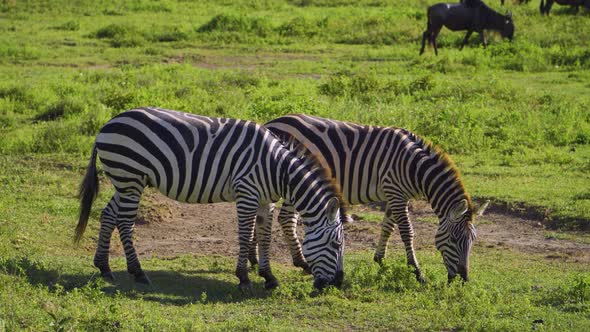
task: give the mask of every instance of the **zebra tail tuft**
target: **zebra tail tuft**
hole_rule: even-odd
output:
[[[80,213],[78,223],[75,232],[74,243],[79,243],[86,228],[90,214],[93,201],[96,199],[99,189],[99,185],[96,167],[96,159],[97,153],[96,146],[93,146],[92,155],[84,178],[80,186],[79,192],[80,206]]]

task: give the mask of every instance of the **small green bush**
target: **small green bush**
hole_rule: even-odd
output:
[[[183,31],[181,27],[175,26],[166,26],[155,29],[156,31],[151,34],[148,38],[153,41],[162,42],[171,42],[187,40],[189,36],[185,31]]]
[[[73,20],[63,23],[63,24],[56,27],[54,28],[58,30],[71,31],[78,31],[80,28],[80,24],[78,21],[74,21]]]
[[[131,29],[127,26],[118,24],[111,24],[102,28],[101,28],[94,33],[95,37],[100,39],[105,38],[114,38],[122,35],[126,35],[129,31]]]
[[[97,105],[89,108],[87,113],[81,117],[81,121],[79,123],[79,130],[81,134],[91,136],[95,136],[99,131],[112,117],[112,111],[108,108],[101,105]]]
[[[127,88],[119,87],[115,87],[105,92],[101,99],[101,102],[108,107],[120,111],[128,109],[130,107],[136,106],[135,104],[136,100],[136,96],[135,92]]]
[[[36,116],[34,120],[41,121],[50,121],[55,120],[60,118],[79,114],[83,113],[86,109],[85,102],[77,98],[70,97],[66,97],[61,99],[47,108],[46,111]]]
[[[327,23],[327,19],[320,21],[315,23],[305,19],[304,17],[297,17],[285,23],[278,27],[278,31],[281,36],[288,37],[305,37],[310,38],[315,36],[319,34],[321,27],[325,27]]]
[[[141,33],[131,26],[116,24],[111,24],[98,30],[94,33],[94,37],[100,39],[109,39],[111,46],[118,48],[121,47],[137,47],[143,45],[145,42],[145,40]]]
[[[263,37],[269,34],[272,30],[270,23],[267,19],[264,18],[252,17],[230,14],[221,14],[214,17],[208,22],[197,29],[197,32],[203,33],[220,32],[234,32],[251,33]]]

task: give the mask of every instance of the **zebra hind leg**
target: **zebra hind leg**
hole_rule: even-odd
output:
[[[101,214],[101,225],[97,247],[94,259],[94,265],[99,269],[103,279],[110,282],[114,282],[115,278],[110,268],[109,261],[109,257],[110,243],[114,229],[116,226],[116,212],[113,212],[116,206],[115,196],[110,201]]]
[[[142,269],[133,244],[133,231],[135,220],[139,206],[140,194],[134,193],[123,193],[120,195],[119,208],[117,215],[117,228],[119,232],[121,241],[123,245],[126,257],[128,271],[134,278],[135,282],[142,284],[150,285],[152,283]]]
[[[273,205],[266,205],[260,207],[258,210],[256,220],[255,232],[257,236],[259,247],[260,262],[258,274],[265,279],[265,283],[264,287],[267,289],[273,289],[279,286],[278,281],[271,271],[269,256],[269,252],[271,239],[272,221],[272,217]]]
[[[257,202],[253,202],[243,196],[239,196],[236,202],[238,222],[239,253],[235,276],[236,275],[240,281],[238,288],[244,292],[251,292],[252,288],[250,280],[248,276],[248,258],[250,251],[250,247],[254,242],[254,234],[255,222],[258,206]]]

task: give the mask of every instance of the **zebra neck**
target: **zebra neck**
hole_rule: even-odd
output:
[[[306,161],[302,161],[296,157],[284,160],[289,163],[286,169],[283,190],[283,196],[288,203],[293,206],[298,213],[304,218],[309,218],[317,214],[320,204],[328,202],[326,196],[329,196],[331,183],[322,177],[323,173],[322,169],[318,167],[314,167]]]
[[[427,197],[427,199],[433,210],[440,220],[447,215],[453,204],[463,199],[470,200],[463,187],[456,177],[452,176],[448,176],[448,179],[436,182],[440,184],[437,188],[431,188],[430,193]]]

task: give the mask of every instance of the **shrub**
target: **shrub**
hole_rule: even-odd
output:
[[[143,45],[145,41],[143,37],[134,27],[123,25],[116,24],[112,24],[102,28],[95,32],[94,36],[99,39],[110,39],[111,46],[116,47],[135,47]]]
[[[134,106],[136,99],[135,93],[127,89],[120,87],[115,87],[115,88],[108,90],[105,94],[101,99],[101,102],[108,107],[121,111],[121,110],[125,110],[130,107]]]
[[[110,109],[101,105],[99,106],[97,105],[89,108],[87,113],[82,118],[79,125],[79,129],[80,133],[84,135],[95,136],[106,122],[110,120],[112,116],[112,113]]]
[[[80,23],[77,21],[68,21],[60,25],[55,27],[55,29],[59,30],[70,31],[78,31],[80,28]]]
[[[158,29],[160,31],[153,32],[149,39],[154,41],[163,42],[169,42],[180,41],[188,39],[189,35],[180,28],[181,27],[175,26],[165,26]]]
[[[326,26],[327,22],[327,19],[325,19],[316,23],[308,21],[303,17],[296,17],[288,22],[283,24],[279,26],[278,31],[281,36],[290,37],[305,37],[309,38],[319,34],[321,27]]]
[[[220,32],[238,32],[251,33],[263,37],[269,34],[272,30],[271,26],[268,20],[264,18],[249,17],[230,14],[221,14],[214,17],[208,22],[197,29],[197,32],[203,33]]]
[[[86,107],[84,102],[78,99],[69,97],[67,98],[63,98],[55,103],[49,106],[46,111],[36,116],[35,119],[37,121],[50,121],[55,120],[59,118],[83,113],[85,111]]]
[[[127,26],[116,24],[111,24],[102,28],[101,28],[94,33],[95,37],[100,39],[105,38],[114,38],[120,36],[125,35],[129,32],[130,28]]]

